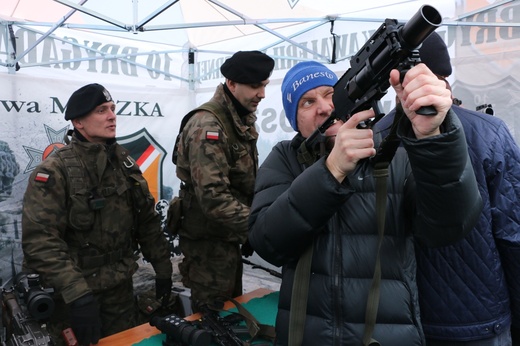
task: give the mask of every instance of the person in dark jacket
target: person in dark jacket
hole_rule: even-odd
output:
[[[418,244],[417,248],[419,300],[423,327],[429,346],[440,345],[511,345],[510,326],[513,333],[513,344],[520,345],[520,213],[520,150],[502,119],[453,105],[452,109],[463,125],[470,156],[484,205],[475,228],[462,240],[449,246],[431,249]],[[444,80],[453,72],[447,47],[438,33],[433,33],[423,44],[419,51],[421,59],[439,78]],[[383,118],[377,126],[385,132],[393,120],[393,112]]]
[[[308,148],[305,141],[330,115],[333,109],[332,95],[337,77],[324,65],[314,62],[303,62],[296,65],[287,73],[282,84],[284,109],[291,126],[298,132],[293,139],[278,143],[259,168],[251,210],[249,241],[255,251],[264,259],[277,266],[284,266],[276,324],[277,345],[366,345],[373,339],[386,346],[424,345],[424,335],[421,327],[415,273],[414,236],[428,246],[442,246],[460,239],[472,228],[481,210],[481,201],[471,165],[461,124],[451,110],[451,96],[445,85],[422,63],[409,70],[401,85],[398,70],[391,71],[390,82],[402,103],[404,112],[397,131],[405,146],[398,149],[389,167],[388,190],[382,197],[386,202],[386,219],[381,245],[378,234],[375,170],[370,159],[376,152],[372,129],[358,129],[357,125],[375,115],[371,109],[354,114],[345,122],[338,120],[325,131],[326,140],[319,145],[324,152],[316,157],[314,148]],[[414,110],[429,104],[434,106],[439,114],[429,117],[417,115]],[[371,289],[372,283],[377,281],[378,264],[381,272],[379,289]],[[303,264],[310,258],[310,269]],[[377,314],[375,325],[370,318]]]

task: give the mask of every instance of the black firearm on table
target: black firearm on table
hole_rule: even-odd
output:
[[[312,150],[319,143],[324,140],[325,131],[338,119],[345,121],[354,113],[372,108],[376,116],[367,126],[371,127],[384,116],[380,108],[379,102],[390,86],[389,79],[391,70],[398,69],[403,77],[406,71],[420,62],[418,49],[422,43],[442,22],[442,18],[439,12],[433,7],[429,5],[423,5],[419,10],[407,23],[401,25],[396,19],[387,19],[367,41],[363,47],[350,59],[350,67],[338,81],[334,87],[333,103],[335,109],[322,125],[306,139],[305,144],[307,148]],[[424,107],[416,112],[423,115],[436,115],[436,110],[432,107]]]
[[[166,339],[163,343],[164,346],[208,346],[213,343],[223,346],[241,346],[246,344],[239,336],[249,337],[248,329],[244,326],[238,324],[243,320],[235,315],[229,315],[225,317],[221,317],[218,312],[210,309],[204,309],[200,312],[202,316],[199,320],[190,322],[174,314],[163,317],[156,316],[151,319],[150,325],[154,326],[166,335]]]
[[[250,345],[254,339],[255,341],[254,345],[261,346],[273,345],[270,340],[274,340],[274,327],[261,324],[242,306],[237,301],[231,300],[238,308],[239,312],[221,316],[221,309],[216,309],[205,305],[199,307],[201,317],[197,320],[190,322],[174,314],[165,317],[153,316],[149,325],[154,326],[166,335],[166,340],[161,343],[165,346],[207,346],[211,345],[230,346],[239,346]]]
[[[0,342],[1,346],[30,346],[28,345],[48,346],[55,345],[47,331],[43,326],[43,321],[50,317],[54,310],[54,302],[51,296],[53,290],[48,288],[44,288],[40,286],[38,274],[34,274],[18,273],[14,279],[14,286],[2,289],[1,293],[2,309],[2,324]]]

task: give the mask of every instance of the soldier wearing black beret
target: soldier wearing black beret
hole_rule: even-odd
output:
[[[139,248],[143,255],[152,265],[156,274],[155,285],[157,299],[166,302],[171,292],[173,268],[170,259],[168,243],[161,229],[161,219],[155,210],[154,199],[139,167],[128,151],[116,142],[116,123],[115,104],[109,92],[101,85],[95,83],[86,85],[73,92],[66,105],[65,119],[71,121],[74,129],[69,131],[66,145],[58,149],[39,164],[31,174],[24,197],[22,213],[22,246],[24,254],[24,270],[39,273],[43,285],[54,289],[54,312],[47,322],[47,328],[55,346],[65,345],[61,332],[69,327],[73,330],[79,345],[97,344],[100,338],[134,327],[138,321],[133,289],[132,277],[138,266],[134,252]]]
[[[259,51],[239,51],[225,61],[220,70],[223,75],[228,79],[235,82],[245,84],[255,84],[268,79],[274,67],[274,60],[265,54]]]
[[[70,120],[81,117],[89,113],[102,103],[113,101],[110,93],[101,84],[93,83],[84,86],[74,92],[70,97],[66,105],[65,120]]]
[[[203,304],[211,304],[221,297],[235,297],[242,294],[242,255],[248,256],[252,251],[243,246],[247,238],[249,209],[252,199],[258,161],[257,143],[258,135],[255,126],[257,106],[265,96],[265,90],[274,66],[274,60],[261,51],[239,51],[226,60],[220,69],[226,81],[218,86],[212,100],[191,111],[181,123],[187,123],[179,132],[177,151],[174,155],[177,175],[182,182],[180,194],[183,198],[183,219],[174,226],[179,235],[180,248],[185,257],[179,266],[183,284],[191,289],[192,307],[196,310]]]

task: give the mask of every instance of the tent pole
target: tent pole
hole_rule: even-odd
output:
[[[133,19],[132,32],[135,34],[137,34],[136,27],[137,29],[138,15],[138,0],[132,0],[133,6]]]
[[[14,74],[19,69],[19,65],[16,61],[16,43],[11,23],[4,26],[6,27],[4,40],[6,47],[6,51],[7,55],[6,60],[6,65],[8,68],[8,74]]]
[[[194,68],[194,59],[195,61],[194,55],[195,53],[193,49],[191,48],[190,47],[188,54],[188,60],[189,66],[188,64],[189,74],[188,78],[189,82],[189,90],[195,90]]]

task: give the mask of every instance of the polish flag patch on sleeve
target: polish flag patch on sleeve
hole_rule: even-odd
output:
[[[38,173],[37,173],[35,177],[35,181],[46,183],[48,180],[50,176],[51,175],[44,173],[40,172]]]
[[[219,131],[207,131],[206,134],[206,139],[209,140],[218,140],[219,138]]]

